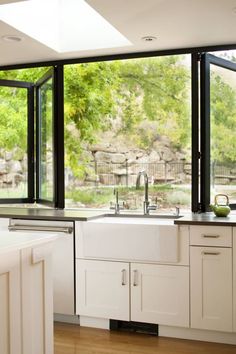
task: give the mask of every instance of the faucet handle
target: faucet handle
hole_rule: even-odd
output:
[[[150,211],[151,210],[157,210],[158,206],[156,205],[150,205],[146,208]]]
[[[176,211],[175,209],[175,216],[179,216],[180,214],[180,207],[176,206],[175,207]]]
[[[115,196],[115,203],[111,202],[110,203],[110,210],[114,210],[115,212],[115,214],[119,214],[121,209],[122,211],[124,208],[124,201],[121,205],[119,202],[119,193],[117,188],[114,188],[113,193]]]

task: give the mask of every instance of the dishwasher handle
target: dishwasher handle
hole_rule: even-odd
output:
[[[11,231],[28,231],[45,232],[64,233],[71,234],[73,231],[73,227],[66,227],[56,226],[30,225],[18,225],[16,224],[14,225],[10,223],[8,227],[8,230]]]

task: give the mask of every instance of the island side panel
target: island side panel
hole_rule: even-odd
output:
[[[52,270],[52,243],[48,243],[32,248],[24,249],[21,251],[22,273],[22,311],[23,317],[22,321],[23,327],[23,350],[24,354],[53,354],[53,293]]]
[[[20,265],[20,251],[13,251],[0,255],[0,354],[22,354],[21,337],[21,302]]]

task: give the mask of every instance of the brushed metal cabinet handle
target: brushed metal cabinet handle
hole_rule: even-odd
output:
[[[138,286],[138,272],[139,271],[135,270],[133,272],[133,286]]]
[[[204,234],[201,236],[204,238],[218,238],[221,236],[219,235],[212,235],[208,234],[210,235]]]
[[[220,252],[207,252],[203,251],[202,254],[205,255],[220,255]]]
[[[121,274],[122,272],[122,286],[125,286],[126,284],[126,269],[122,269]]]
[[[8,228],[9,231],[29,231],[44,232],[63,233],[71,234],[73,232],[73,228],[71,227],[63,227],[49,226],[31,225],[25,225],[21,224],[23,225],[9,225]]]

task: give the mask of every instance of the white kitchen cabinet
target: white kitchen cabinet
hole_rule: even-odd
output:
[[[189,268],[187,267],[131,263],[131,288],[129,277],[129,263],[77,259],[77,314],[85,316],[153,323],[176,326],[189,327]]]
[[[74,315],[75,311],[74,286],[75,288],[74,275],[74,240],[73,229],[74,227],[73,222],[63,221],[33,220],[17,219],[11,219],[9,224],[12,226],[16,229],[18,233],[25,228],[27,233],[34,232],[36,229],[38,234],[46,234],[50,232],[58,236],[54,243],[52,255],[53,269],[53,291],[54,313],[66,315]],[[2,222],[0,219],[0,231],[4,226],[7,231],[8,220],[4,219]]]
[[[3,254],[0,255],[0,354],[22,354],[21,347],[21,301],[20,266],[20,255],[18,251],[14,251],[9,253]]]
[[[55,237],[47,235],[43,238],[35,234],[12,234],[8,233],[0,233],[0,354],[53,354],[53,308],[52,275],[51,261],[52,245]]]
[[[169,225],[160,225],[160,221],[140,219],[126,220],[127,225],[122,223],[122,218],[111,218],[104,221],[87,223],[83,222],[76,222],[76,254],[77,258],[76,277],[76,314],[83,316],[136,321],[175,326],[189,327],[189,226],[182,226],[177,228]],[[120,284],[125,273],[125,285]],[[132,270],[129,276],[130,266]]]
[[[236,332],[236,228],[233,228],[233,331]]]
[[[133,321],[153,323],[175,326],[189,327],[189,268],[187,267],[161,265],[141,264],[131,264],[131,320]]]
[[[190,267],[191,289],[190,295],[191,299],[191,327],[194,328],[232,332],[232,252],[232,248],[212,247],[195,247],[190,247]]]
[[[80,315],[95,317],[107,318],[121,320],[129,320],[129,264],[121,262],[114,262],[76,259],[77,282],[76,303],[76,313]]]

